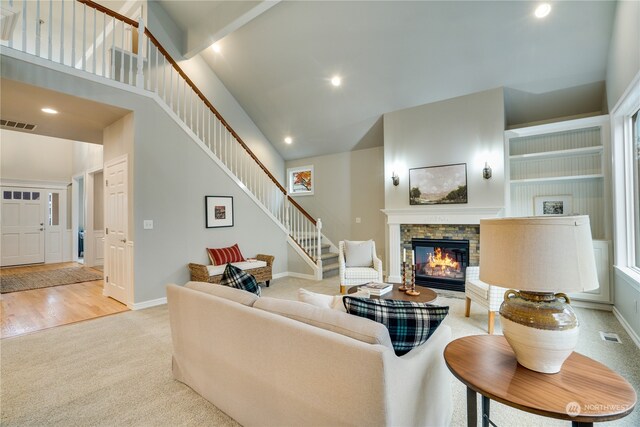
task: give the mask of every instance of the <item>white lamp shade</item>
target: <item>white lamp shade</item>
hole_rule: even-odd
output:
[[[480,280],[486,283],[502,287],[534,292],[579,292],[599,288],[589,220],[589,216],[541,216],[537,217],[490,219],[480,220]]]

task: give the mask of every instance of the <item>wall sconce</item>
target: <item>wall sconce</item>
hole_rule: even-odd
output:
[[[394,186],[398,186],[399,184],[399,177],[394,171],[392,174],[392,182]]]
[[[483,178],[486,179],[490,179],[492,176],[492,170],[488,164],[489,163],[485,162],[485,165],[482,172],[483,172]]]

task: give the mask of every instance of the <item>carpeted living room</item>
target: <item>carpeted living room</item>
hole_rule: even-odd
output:
[[[8,339],[2,340],[2,425],[204,425],[235,426],[236,422],[187,386],[174,380],[171,371],[172,348],[167,305],[138,311],[133,311]],[[640,384],[640,360],[638,349],[611,313],[595,310],[576,308],[582,323],[580,339],[576,351],[607,364],[637,388]],[[452,327],[453,338],[486,333],[486,311],[473,305],[470,318],[464,318],[464,295],[456,292],[439,292],[436,304],[451,306],[449,313],[443,324]],[[262,296],[296,300],[299,287],[333,296],[339,286],[336,277],[317,282],[291,278],[275,279],[269,288],[262,287]],[[491,418],[498,425],[536,426],[543,425],[566,425],[567,421],[545,418],[499,404],[493,404]],[[465,386],[451,376],[453,411],[451,425],[461,426],[466,424]],[[634,426],[640,422],[640,412],[636,409],[631,415],[607,425]],[[618,333],[622,344],[603,341],[598,334],[600,330]],[[429,406],[430,396],[405,396]],[[267,363],[256,358],[256,363],[264,370],[270,369]],[[501,334],[500,322],[498,317],[495,334]],[[250,400],[261,399],[261,395],[252,395]]]
[[[0,32],[0,424],[10,426],[72,425],[469,426],[640,425],[640,80],[640,0],[518,1],[403,1],[35,0],[1,2]]]

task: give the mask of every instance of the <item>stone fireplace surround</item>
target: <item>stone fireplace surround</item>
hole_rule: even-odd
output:
[[[388,269],[387,282],[401,283],[401,260],[403,248],[411,249],[411,238],[417,237],[436,238],[468,239],[470,244],[470,265],[479,265],[479,224],[481,218],[494,218],[504,216],[504,208],[488,207],[438,207],[432,206],[401,209],[386,209],[382,211],[387,217],[388,235],[387,239]]]

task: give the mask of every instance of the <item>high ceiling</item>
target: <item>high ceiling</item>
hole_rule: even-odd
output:
[[[502,86],[506,88],[507,122],[511,124],[598,111],[602,108],[607,57],[615,9],[615,1],[575,1],[553,2],[550,16],[538,20],[533,14],[537,2],[521,1],[318,1],[282,1],[265,11],[219,41],[220,54],[206,48],[201,54],[260,129],[286,160],[382,145],[382,115],[388,112]],[[209,2],[189,2],[189,14],[206,16],[207,10],[215,7]],[[180,23],[179,1],[162,0],[163,7]],[[342,87],[332,87],[329,80],[335,74],[343,78]],[[288,134],[294,139],[290,146],[283,141]],[[211,30],[211,40],[220,29],[218,25]]]

